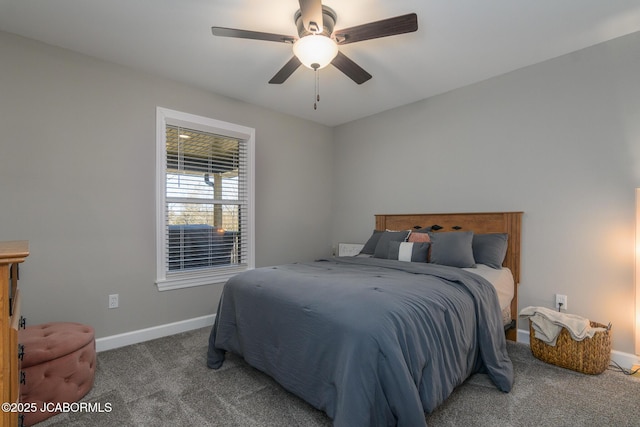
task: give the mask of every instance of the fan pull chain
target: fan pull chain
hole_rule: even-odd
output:
[[[318,68],[314,66],[314,76],[315,84],[314,105],[314,110],[317,110],[317,104],[320,100],[319,91],[319,75]],[[315,65],[317,64],[311,64],[313,65],[311,66]]]

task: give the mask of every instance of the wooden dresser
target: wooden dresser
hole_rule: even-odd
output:
[[[2,404],[7,403],[12,404],[14,411],[18,408],[19,396],[19,367],[18,344],[18,330],[20,326],[20,293],[18,287],[18,264],[23,262],[29,254],[28,241],[0,241],[0,330],[2,343],[0,349],[0,399]],[[0,413],[1,419],[0,426],[17,426],[19,413],[3,410]],[[6,405],[2,405],[5,410]]]

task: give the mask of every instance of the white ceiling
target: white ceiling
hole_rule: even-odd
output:
[[[398,106],[403,105],[640,30],[640,0],[324,0],[324,4],[337,12],[336,30],[413,12],[418,13],[418,32],[341,46],[341,51],[374,76],[370,81],[358,86],[331,65],[320,71],[320,102],[317,110],[313,110],[314,72],[301,66],[283,85],[268,85],[268,81],[292,56],[291,46],[287,44],[212,36],[210,27],[214,25],[297,36],[293,16],[300,4],[294,0],[0,0],[0,30],[5,31],[198,86],[207,90],[331,126],[347,122]]]

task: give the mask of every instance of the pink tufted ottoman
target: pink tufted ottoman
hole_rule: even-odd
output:
[[[39,410],[46,403],[69,403],[78,401],[93,387],[96,357],[94,331],[92,327],[77,323],[56,322],[31,326],[19,331],[19,343],[24,346],[24,354],[21,367],[26,379],[20,389],[21,403],[35,403]],[[55,415],[55,412],[47,411],[24,413],[24,425],[29,426]]]

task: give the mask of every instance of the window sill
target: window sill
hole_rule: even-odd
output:
[[[245,271],[249,269],[245,264],[238,266],[201,270],[192,272],[168,273],[165,278],[156,280],[156,284],[159,291],[164,291],[180,289],[201,286],[224,283],[230,278],[241,272]]]

